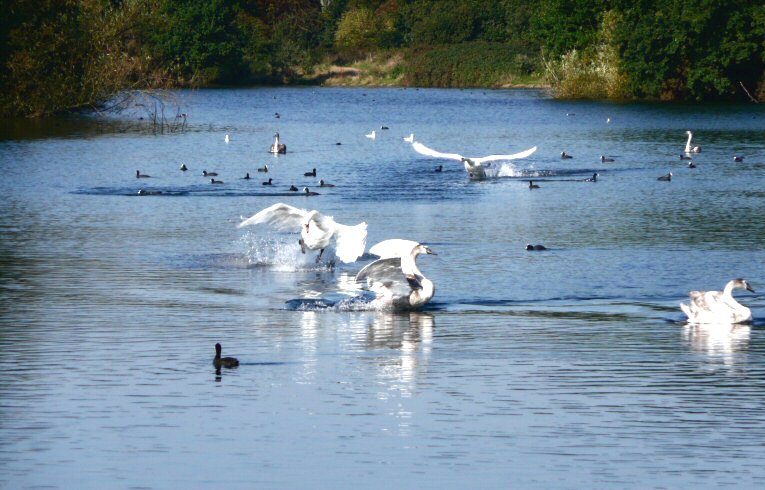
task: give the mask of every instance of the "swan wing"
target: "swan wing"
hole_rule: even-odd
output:
[[[378,255],[381,259],[390,258],[399,258],[410,254],[413,248],[420,244],[416,241],[400,239],[389,239],[376,244],[369,250],[371,254]]]
[[[309,213],[308,211],[285,204],[278,203],[264,209],[241,222],[238,226],[239,228],[250,225],[265,224],[271,225],[280,230],[289,230],[299,228],[303,221]]]
[[[367,265],[356,275],[356,282],[366,282],[368,288],[380,296],[391,298],[406,296],[411,293],[412,288],[401,268],[401,259],[397,257],[391,257],[377,260]]]
[[[512,154],[506,155],[491,155],[483,157],[470,158],[474,163],[479,164],[486,162],[492,161],[503,160],[512,160],[525,158],[529,156],[537,150],[537,146],[531,148],[524,151]]]
[[[724,306],[724,302],[722,298],[722,293],[718,291],[691,291],[689,294],[691,301],[690,306],[691,310],[712,312],[718,310],[722,306]]]
[[[347,263],[354,262],[363,254],[366,247],[367,229],[367,223],[363,222],[354,226],[343,225],[338,223],[335,224],[335,242],[336,240],[335,254],[342,262]]]
[[[444,153],[431,149],[419,142],[414,142],[412,146],[415,151],[423,155],[439,158],[461,161],[463,156],[455,153]]]

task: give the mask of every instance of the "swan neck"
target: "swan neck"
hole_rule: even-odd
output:
[[[419,252],[413,251],[408,255],[402,256],[401,261],[401,267],[402,271],[406,274],[413,274],[418,276],[422,275],[416,264],[416,258]]]
[[[735,288],[736,288],[736,283],[735,285],[734,281],[729,281],[726,285],[723,292],[723,296],[727,299],[733,299],[732,293]]]

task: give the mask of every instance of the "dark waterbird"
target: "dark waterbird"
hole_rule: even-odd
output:
[[[304,187],[304,195],[309,196],[313,196],[320,195],[319,193],[312,191],[310,191],[308,187]]]
[[[439,166],[435,167],[435,172],[443,172],[443,165],[437,165]]]
[[[141,175],[140,170],[136,170],[136,178],[150,178],[150,175],[144,174],[142,174]]]
[[[692,161],[688,163],[688,168],[692,169],[695,168],[696,168],[696,163],[695,165]]]
[[[220,343],[216,343],[215,347],[216,353],[213,362],[213,364],[216,369],[220,369],[222,367],[229,368],[233,368],[239,366],[239,360],[233,357],[221,357],[222,347]]]
[[[291,185],[289,189],[289,191],[293,192],[297,192],[298,190],[297,186]]]
[[[180,166],[180,170],[185,172],[186,171],[188,170],[187,165],[186,167],[185,163],[182,163],[181,168]]]
[[[272,180],[274,179],[270,178],[269,177],[268,181],[262,182],[262,185],[266,186],[270,186],[273,185]]]
[[[743,156],[735,156],[734,154],[733,158],[734,162],[743,162],[744,158]]]
[[[562,159],[569,159],[574,158],[569,154],[567,154],[564,150],[560,155]]]
[[[224,181],[220,180],[217,180],[213,178],[210,179],[211,184],[224,184]]]
[[[319,182],[321,188],[322,187],[335,187],[335,185],[324,181],[322,178]]]
[[[267,165],[264,165],[264,166],[257,169],[258,172],[262,172],[267,173],[269,170]]]
[[[218,176],[218,173],[214,172],[208,172],[205,170],[203,170],[203,176],[207,177],[211,177]]]
[[[672,177],[672,172],[670,172],[667,174],[657,178],[657,180],[662,181],[671,181]]]
[[[251,178],[249,173],[245,173],[247,174],[242,178],[245,180],[250,180]]]
[[[598,173],[593,173],[592,177],[584,179],[586,183],[587,182],[597,182],[597,179],[599,175]]]
[[[540,186],[533,183],[534,182],[530,180],[529,183],[529,189],[536,189],[540,188]]]
[[[543,251],[548,249],[544,246],[540,244],[535,245],[529,244],[525,247],[527,251]]]
[[[608,158],[603,155],[601,155],[600,159],[602,163],[608,163],[616,161],[612,158]]]
[[[316,169],[317,168],[313,168],[312,171],[304,173],[304,176],[309,177],[316,177],[317,174]]]

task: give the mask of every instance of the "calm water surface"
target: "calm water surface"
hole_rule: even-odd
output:
[[[189,122],[186,131],[158,135],[137,112],[110,118],[5,124],[0,145],[3,199],[0,203],[0,485],[4,488],[637,488],[763,488],[765,476],[765,295],[765,109],[755,105],[691,106],[552,101],[538,91],[307,89],[206,90],[178,93]],[[339,299],[368,258],[329,270],[300,255],[296,236],[264,228],[236,229],[239,219],[277,202],[318,210],[346,224],[369,222],[369,245],[393,237],[427,242],[439,255],[420,257],[418,264],[438,288],[433,302],[422,312],[401,315],[371,311],[295,311],[291,299]],[[753,326],[702,328],[685,326],[678,305],[691,289],[719,289],[733,277],[746,277],[758,292],[736,295],[754,311]],[[401,138],[411,133],[430,148],[472,156],[517,152],[537,144],[536,154],[503,169],[501,177],[472,183],[458,163],[419,156]],[[242,364],[217,375],[211,364],[216,341]],[[689,128],[702,149],[692,170],[679,159]],[[337,185],[314,197],[292,195],[288,186],[316,186],[319,177]],[[277,129],[291,152],[278,158],[265,153]],[[215,171],[226,184],[213,186],[201,170]],[[550,251],[526,253],[526,243],[543,243]],[[261,187],[265,163],[276,186]],[[163,192],[155,196],[137,196],[140,188]],[[655,180],[672,170],[672,182]],[[136,180],[136,168],[152,178]],[[598,183],[582,182],[597,171]],[[318,178],[302,177],[315,166]],[[376,141],[363,137],[376,128]],[[527,189],[531,177],[541,189]]]

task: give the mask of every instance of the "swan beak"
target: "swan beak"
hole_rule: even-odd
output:
[[[426,253],[432,255],[438,255],[438,254],[428,247],[427,249],[426,247]]]
[[[747,282],[746,286],[746,290],[751,291],[749,292],[755,293],[755,291]]]
[[[307,234],[309,231],[309,223],[306,223],[305,226],[305,230]]]

